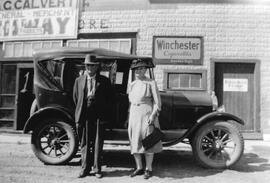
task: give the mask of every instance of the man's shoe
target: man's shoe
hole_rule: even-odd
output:
[[[95,173],[95,177],[99,179],[101,179],[103,177],[102,173]]]
[[[130,173],[130,177],[133,177],[138,175],[142,175],[144,173],[143,169],[136,169],[131,175]]]
[[[78,177],[79,178],[83,178],[87,176],[89,174],[87,172],[83,171],[81,171]]]
[[[144,175],[144,179],[150,179],[148,178],[152,177],[152,171],[146,170],[145,169]]]

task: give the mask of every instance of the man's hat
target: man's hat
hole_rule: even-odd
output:
[[[140,67],[152,68],[153,66],[145,60],[140,59],[136,59],[132,61],[131,68],[132,70],[137,68]]]
[[[99,64],[98,59],[97,61],[96,56],[88,54],[85,56],[85,59],[84,64],[88,65],[89,64]]]

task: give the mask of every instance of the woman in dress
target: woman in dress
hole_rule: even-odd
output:
[[[158,120],[158,114],[161,109],[161,101],[158,89],[155,80],[145,77],[146,69],[151,67],[150,65],[139,59],[133,61],[131,67],[132,70],[135,70],[135,75],[136,79],[130,84],[129,89],[130,112],[129,117],[129,124],[128,128],[129,136],[131,151],[135,159],[136,165],[136,169],[130,176],[132,177],[144,174],[144,178],[147,179],[152,176],[152,165],[154,154],[162,151],[162,146],[161,142],[159,142],[151,148],[146,151],[142,145],[142,140],[153,130],[153,126],[148,126],[153,123],[156,127],[160,128]],[[146,162],[146,168],[144,172],[142,161],[142,154],[144,154]]]

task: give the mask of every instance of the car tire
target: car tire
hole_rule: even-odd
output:
[[[57,165],[60,164],[65,164],[73,158],[77,152],[78,148],[78,139],[77,134],[73,126],[69,124],[62,119],[56,118],[51,118],[44,120],[40,123],[41,125],[33,131],[31,139],[31,143],[32,149],[37,158],[45,164]]]
[[[202,126],[196,131],[195,135],[192,139],[192,150],[195,158],[198,163],[204,167],[217,169],[228,168],[235,164],[239,160],[243,153],[244,147],[244,142],[243,137],[236,125],[234,123],[227,121],[212,121]]]

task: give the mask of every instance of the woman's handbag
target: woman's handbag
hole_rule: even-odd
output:
[[[147,136],[142,140],[142,144],[145,150],[147,150],[154,146],[156,144],[162,139],[164,135],[162,131],[153,124],[150,124],[149,127],[152,126],[153,126],[154,130],[153,129],[152,133]]]

